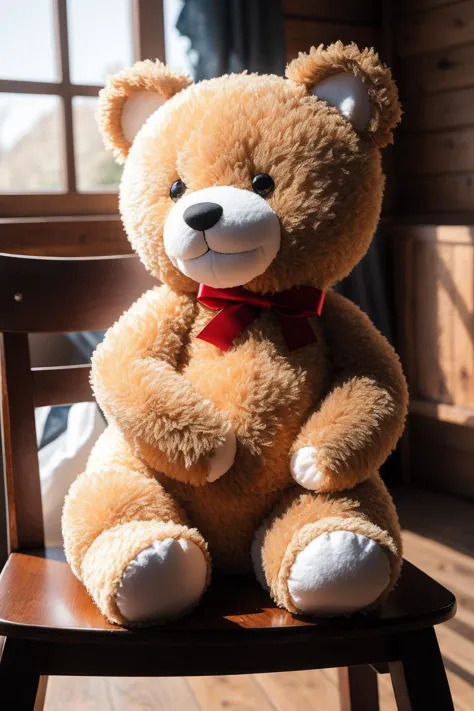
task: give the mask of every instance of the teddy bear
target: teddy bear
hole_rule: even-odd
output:
[[[211,580],[211,567],[225,573],[254,575],[279,606],[297,615],[336,616],[374,609],[396,584],[403,557],[396,508],[378,472],[402,433],[407,407],[407,386],[396,353],[363,312],[330,288],[350,272],[367,251],[379,218],[384,186],[380,149],[390,143],[401,113],[394,81],[374,50],[339,43],[302,53],[287,66],[286,77],[241,73],[195,83],[159,62],[141,61],[111,78],[100,94],[98,117],[105,144],[124,166],[120,189],[120,211],[130,243],[157,282],[109,330],[93,356],[91,377],[94,393],[109,425],[94,447],[84,473],[73,484],[65,501],[62,526],[67,560],[103,614],[114,623],[131,626],[158,623],[183,615],[197,605]]]

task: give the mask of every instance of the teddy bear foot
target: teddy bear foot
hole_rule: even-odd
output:
[[[207,573],[207,563],[200,548],[194,542],[180,538],[168,538],[155,542],[136,556],[129,564],[123,572],[116,596],[116,603],[120,612],[126,620],[132,623],[157,621],[177,617],[184,613],[197,603],[205,589]]]
[[[379,544],[364,535],[343,530],[323,533],[314,538],[297,555],[291,567],[287,581],[288,590],[292,604],[301,613],[327,617],[347,614],[366,608],[375,602],[388,586],[390,579],[390,563],[387,555]]]

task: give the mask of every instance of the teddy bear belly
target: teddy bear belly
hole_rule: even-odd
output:
[[[286,477],[286,486],[265,491],[264,487],[242,488],[241,483],[244,478],[235,466],[231,471],[220,480],[209,486],[201,487],[192,487],[175,482],[170,483],[175,495],[187,512],[192,526],[198,529],[208,544],[214,568],[218,571],[236,573],[249,573],[252,569],[250,554],[251,545],[256,531],[265,518],[272,511],[283,495],[283,491],[294,484],[290,476]]]
[[[212,484],[196,487],[173,482],[168,483],[189,514],[192,524],[198,528],[208,543],[216,568],[236,572],[251,570],[250,549],[255,531],[281,498],[283,492],[295,484],[290,471],[290,450],[306,418],[322,397],[327,377],[327,364],[324,340],[320,331],[317,343],[309,347],[290,353],[282,346],[279,326],[267,315],[258,320],[259,336],[250,328],[243,343],[225,353],[202,341],[192,340],[188,362],[182,373],[202,396],[212,401],[228,422],[237,437],[237,452],[234,464],[228,472]]]

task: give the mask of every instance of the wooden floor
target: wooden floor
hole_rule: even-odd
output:
[[[142,679],[77,678],[67,677],[50,679],[46,697],[45,711],[176,711],[307,711],[335,711],[338,707],[338,693],[336,683],[336,670],[246,676]],[[447,669],[456,711],[474,711],[474,505],[448,497],[420,491],[399,492],[396,498],[404,533],[405,556],[455,593],[458,599],[458,613],[455,619],[436,629]],[[389,677],[380,678],[381,711],[396,710]]]

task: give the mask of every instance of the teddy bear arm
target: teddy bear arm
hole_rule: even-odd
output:
[[[147,463],[171,477],[197,484],[204,483],[209,475],[209,459],[213,452],[220,449],[226,444],[227,426],[222,416],[210,401],[203,398],[177,370],[187,336],[195,316],[195,303],[188,295],[175,293],[165,287],[147,293],[129,309],[108,332],[94,354],[92,362],[92,382],[96,399],[109,421],[119,429]]]
[[[312,414],[304,425],[292,449],[292,469],[294,478],[305,487],[319,491],[335,491],[347,489],[368,478],[378,469],[395,446],[402,433],[407,409],[407,388],[399,360],[393,348],[359,309],[341,296],[330,293],[325,309],[324,325],[334,376],[332,385],[317,411]]]

